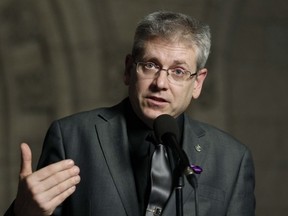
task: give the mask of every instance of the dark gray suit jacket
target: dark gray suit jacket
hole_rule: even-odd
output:
[[[70,197],[55,211],[55,215],[84,216],[139,216],[135,183],[130,159],[126,123],[123,112],[124,107],[123,102],[111,108],[103,108],[77,114],[54,122],[51,126],[46,137],[39,163],[39,168],[54,162],[68,158],[72,158],[80,168],[81,181],[74,194]],[[198,176],[198,184],[199,208],[200,216],[254,216],[255,201],[254,196],[254,170],[252,158],[248,149],[233,138],[220,130],[202,123],[192,120],[185,114],[184,119],[183,148],[187,154],[191,163],[201,166],[204,171]],[[194,194],[191,186],[186,182],[183,190],[184,216],[194,216]],[[176,216],[175,197],[175,192],[173,192],[163,213],[164,216]],[[199,144],[201,151],[195,149]]]

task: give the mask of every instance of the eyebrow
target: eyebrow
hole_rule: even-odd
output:
[[[172,64],[173,65],[186,65],[188,67],[190,66],[184,61],[178,60],[174,60]],[[150,58],[145,58],[144,56],[143,60],[145,61],[149,61],[156,62],[160,64],[160,60],[158,58],[154,57]]]

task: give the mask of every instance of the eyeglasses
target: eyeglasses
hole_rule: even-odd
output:
[[[136,71],[144,77],[147,78],[154,78],[163,70],[167,72],[167,78],[170,82],[171,83],[178,84],[183,82],[196,75],[197,75],[197,72],[193,73],[180,67],[171,68],[165,69],[158,65],[152,62],[135,62],[136,66]]]

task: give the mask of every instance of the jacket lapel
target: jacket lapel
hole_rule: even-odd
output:
[[[112,177],[126,212],[130,216],[139,216],[138,210],[137,195],[136,188],[134,180],[133,172],[130,160],[128,141],[126,126],[124,116],[118,114],[107,118],[101,115],[102,119],[96,125],[96,129],[100,142],[100,144]]]
[[[189,159],[190,164],[197,165],[201,167],[203,167],[205,160],[205,158],[207,155],[209,145],[204,140],[205,132],[200,126],[198,122],[192,120],[186,116],[184,124],[183,148],[187,155]],[[183,190],[183,199],[185,203],[185,201],[192,192],[193,194],[193,189],[191,185],[186,181],[185,182],[185,186]],[[202,175],[195,174],[198,180],[201,176]]]
[[[194,165],[198,165],[198,166],[202,167],[205,159],[207,150],[209,146],[208,144],[204,142],[204,139],[200,139],[205,135],[205,131],[199,126],[198,122],[196,122],[190,119],[187,115],[188,114],[184,114],[183,140],[183,149],[186,153],[189,159],[189,162]],[[175,215],[176,209],[175,189],[170,197],[166,206],[163,213],[163,216],[166,216]],[[186,179],[184,175],[185,184],[183,188],[183,204],[185,204],[190,194],[193,193],[193,189]],[[200,178],[201,174],[199,175],[196,174],[198,179]]]

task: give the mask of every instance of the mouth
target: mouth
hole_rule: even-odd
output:
[[[163,98],[154,96],[149,96],[147,97],[148,101],[149,101],[156,104],[168,103],[168,101]]]

